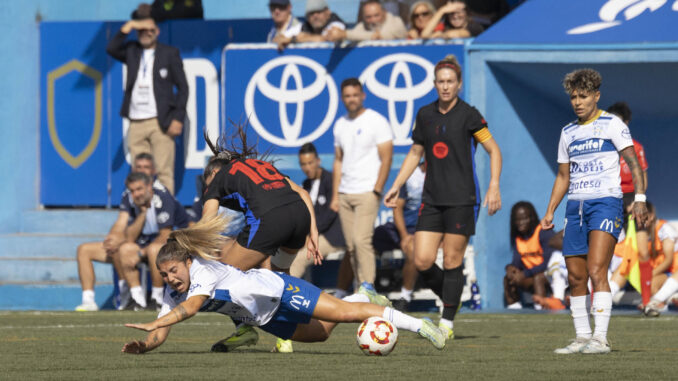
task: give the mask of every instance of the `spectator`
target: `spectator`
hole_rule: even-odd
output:
[[[653,272],[648,249],[649,245],[649,233],[644,225],[636,223],[636,236],[638,247],[639,264],[641,281],[641,294],[644,305],[648,303],[651,295],[651,282]],[[624,219],[624,224],[628,223],[628,219],[634,199],[635,188],[633,182],[630,168],[622,156],[619,161],[620,168],[621,186],[623,195]],[[626,102],[618,102],[608,107],[608,112],[617,116],[628,126],[630,122],[632,113]],[[636,156],[643,172],[643,182],[647,192],[648,183],[647,170],[648,166],[643,146],[633,138],[633,144]]]
[[[170,19],[203,19],[203,11],[202,0],[155,0],[150,7],[150,14],[152,18],[158,22],[161,22]],[[145,5],[148,6],[146,3],[139,6]],[[133,13],[133,18],[135,18]]]
[[[302,170],[307,177],[302,184],[303,188],[309,193],[314,207],[319,235],[319,250],[323,256],[340,251],[346,251],[346,245],[342,231],[340,220],[337,213],[329,207],[332,195],[332,172],[326,170],[320,166],[320,161],[315,146],[311,143],[306,143],[299,149],[299,162]],[[353,277],[349,255],[345,254],[340,265],[337,287],[336,297],[341,298],[347,295],[347,291],[350,287]],[[309,265],[313,264],[313,260],[307,259],[305,247],[297,255],[290,268],[290,275],[298,278],[302,278]]]
[[[428,1],[418,1],[412,5],[410,13],[410,28],[408,31],[408,39],[420,39],[422,32],[435,13],[435,7]],[[444,24],[439,22],[433,32],[442,32],[444,29]]]
[[[121,199],[120,210],[126,212],[128,219],[124,232],[125,242],[120,245],[118,250],[119,266],[122,272],[121,276],[125,279],[130,288],[131,300],[130,308],[137,310],[145,308],[156,310],[162,305],[164,282],[155,263],[155,259],[160,249],[165,243],[173,227],[183,228],[188,226],[188,216],[183,208],[170,193],[153,188],[151,177],[141,172],[132,172],[127,176],[126,185],[128,191],[127,196]],[[149,265],[152,283],[151,302],[147,303],[145,290],[141,289],[137,266],[142,260],[146,260]]]
[[[376,112],[363,106],[365,95],[361,84],[357,78],[348,78],[341,83],[341,95],[347,114],[338,119],[334,127],[335,157],[333,167],[333,189],[331,209],[339,213],[342,228],[354,273],[358,281],[373,284],[376,274],[375,252],[372,245],[373,227],[385,183],[391,166],[393,146],[391,129],[386,119]]]
[[[423,161],[408,179],[405,185],[401,187],[398,200],[393,211],[393,221],[377,227],[374,232],[373,243],[376,251],[380,253],[391,250],[400,249],[405,257],[402,274],[401,298],[394,302],[394,306],[397,310],[406,311],[409,306],[418,274],[414,262],[414,235],[420,207],[422,203],[422,195],[425,176],[425,165]]]
[[[144,152],[151,153],[154,157],[160,181],[173,195],[174,185],[175,137],[181,134],[186,114],[186,104],[188,96],[188,87],[181,58],[177,49],[157,42],[159,30],[153,19],[142,14],[140,19],[136,19],[126,22],[108,44],[107,51],[112,57],[127,65],[128,72],[125,91],[120,114],[131,120],[127,136],[127,144],[132,157]],[[124,42],[131,30],[136,30],[139,40]],[[174,95],[173,87],[178,91]]]
[[[334,30],[329,33],[329,39],[333,41],[340,41],[345,39],[352,41],[381,40],[388,40],[405,39],[407,36],[407,30],[401,18],[387,12],[378,0],[369,0],[361,3],[361,9],[362,17],[360,22],[353,28],[349,30]]]
[[[480,24],[476,23],[470,19],[467,12],[465,3],[461,0],[452,0],[437,10],[437,11],[421,33],[421,38],[442,38],[446,39],[474,37],[482,33],[484,29]],[[441,19],[445,29],[441,32],[436,30],[440,29]]]
[[[525,200],[515,204],[511,210],[510,225],[511,243],[513,254],[512,263],[506,266],[506,275],[504,279],[504,294],[508,309],[522,309],[520,290],[530,291],[540,299],[546,297],[548,284],[545,272],[550,261],[554,250],[549,241],[555,236],[552,230],[543,230],[540,225],[540,220],[533,205]],[[541,304],[534,302],[535,309],[541,309]]]
[[[345,23],[335,13],[331,12],[325,0],[307,0],[305,12],[306,16],[306,20],[302,26],[301,31],[296,37],[292,37],[290,42],[294,43],[299,42],[321,42],[330,41],[329,36],[338,31],[344,31],[346,27]]]
[[[125,241],[125,231],[129,218],[129,212],[121,209],[118,214],[118,218],[105,238],[103,242],[90,242],[81,244],[77,249],[78,272],[82,288],[82,304],[76,307],[76,311],[97,311],[98,307],[95,302],[95,294],[94,290],[95,276],[92,261],[109,263],[113,264],[119,276],[118,285],[122,308],[127,305],[130,297],[128,285],[122,276],[123,273],[119,265],[118,256],[118,249]],[[132,172],[142,172],[153,178],[155,174],[152,155],[143,153],[136,156],[132,165]],[[167,191],[156,179],[152,186],[159,191]],[[129,191],[125,190],[122,195],[121,205],[129,196]]]
[[[281,49],[283,48],[292,41],[292,38],[296,36],[301,32],[302,24],[297,18],[292,15],[292,7],[289,0],[269,0],[269,8],[274,25],[272,27],[267,37],[267,43],[277,43]]]

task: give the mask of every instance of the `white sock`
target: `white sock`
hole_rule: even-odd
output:
[[[620,288],[620,287],[616,282],[612,281],[610,281],[609,284],[611,290],[610,293],[612,296],[613,297],[619,292]]]
[[[157,304],[162,304],[163,300],[164,287],[152,287],[151,298],[156,301]]]
[[[347,290],[337,289],[334,294],[335,297],[341,299],[348,295]]]
[[[131,296],[137,304],[138,304],[142,307],[147,307],[146,299],[145,294],[140,286],[135,286],[130,289]]]
[[[407,302],[411,302],[412,298],[413,290],[409,290],[404,287],[402,287],[401,290],[401,297],[407,301]]]
[[[592,314],[594,318],[595,326],[593,335],[594,337],[606,340],[606,339],[612,306],[612,294],[609,292],[596,292],[593,297]]]
[[[394,309],[389,307],[385,307],[382,317],[388,320],[394,324],[398,329],[404,329],[413,332],[417,333],[422,326],[422,320],[418,319]]]
[[[453,329],[453,321],[442,318],[441,318],[439,322],[439,325],[442,324],[446,326],[451,329]]]
[[[542,310],[543,308],[543,306],[542,305],[538,303],[534,303],[534,309],[538,311]]]
[[[666,302],[678,289],[678,282],[673,278],[668,278],[665,282],[660,289],[652,298],[654,300],[660,302]]]
[[[345,296],[342,300],[353,303],[357,302],[370,303],[369,298],[367,295],[355,293],[351,295]]]
[[[587,340],[591,338],[591,330],[588,312],[586,305],[587,296],[574,296],[570,298],[571,307],[570,307],[575,329],[577,339],[578,338],[583,338],[587,339]]]
[[[94,304],[95,302],[95,294],[94,290],[83,290],[82,293],[82,304]]]
[[[553,292],[553,297],[561,300],[565,300],[565,292],[567,287],[567,283],[566,279],[560,271],[556,271],[553,276],[553,279],[551,283],[551,287]]]

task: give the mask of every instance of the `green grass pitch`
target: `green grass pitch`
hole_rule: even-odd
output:
[[[159,349],[143,355],[121,354],[120,349],[127,340],[145,338],[145,332],[125,328],[122,323],[151,321],[154,313],[110,312],[91,313],[56,312],[0,312],[0,379],[22,380],[47,379],[157,379],[312,380],[341,379],[354,381],[366,379],[391,380],[481,380],[486,379],[519,380],[586,379],[605,380],[648,379],[661,380],[678,379],[678,315],[671,314],[654,319],[644,318],[634,314],[612,316],[610,336],[613,353],[606,355],[554,355],[553,349],[567,344],[573,333],[570,316],[566,314],[488,314],[464,313],[458,316],[455,325],[456,339],[440,352],[413,333],[401,331],[397,346],[388,357],[369,357],[362,354],[355,344],[356,323],[339,325],[328,342],[311,344],[294,343],[294,354],[269,353],[275,342],[274,337],[260,331],[260,340],[256,346],[241,348],[231,353],[208,353],[212,343],[230,334],[235,327],[224,315],[203,313],[173,327],[168,339]]]

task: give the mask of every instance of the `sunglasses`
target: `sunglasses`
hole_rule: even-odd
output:
[[[414,13],[412,14],[412,18],[415,19],[422,17],[426,17],[431,16],[432,13],[429,11],[424,11],[426,12]]]

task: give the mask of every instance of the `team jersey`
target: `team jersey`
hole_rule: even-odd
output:
[[[146,216],[142,230],[135,242],[142,247],[147,245],[156,238],[160,230],[164,228],[183,228],[188,227],[189,217],[182,205],[168,192],[159,188],[154,185],[153,190],[153,194],[150,205],[146,212]],[[131,193],[127,190],[123,193],[119,208],[129,214],[128,222],[128,226],[132,224],[140,212],[139,208],[134,203]]]
[[[269,270],[261,269],[254,269],[244,272],[236,268],[217,261],[207,260],[194,256],[189,270],[190,284],[188,293],[179,293],[166,285],[164,294],[163,303],[158,318],[167,314],[180,303],[195,295],[204,295],[208,298],[199,310],[203,312],[216,312],[230,316],[249,325],[261,326],[269,322],[278,309],[283,292],[285,283],[282,278]]]
[[[244,213],[248,219],[260,217],[268,211],[273,208],[301,200],[299,194],[293,190],[284,176],[270,163],[255,159],[236,159],[220,170],[205,191],[203,200],[215,199],[219,200],[221,206]]]
[[[437,101],[423,107],[418,112],[412,134],[413,143],[424,146],[427,165],[427,171],[422,199],[425,204],[440,206],[458,206],[479,204],[480,196],[474,161],[474,156],[477,144],[485,141],[491,138],[486,122],[480,113],[474,108],[459,98],[454,107],[445,114],[440,113]]]
[[[419,165],[414,171],[405,184],[401,188],[399,194],[399,198],[404,199],[405,203],[403,213],[406,227],[415,227],[418,219],[419,210],[421,205],[423,189],[426,175]]]
[[[568,193],[568,200],[587,200],[606,197],[622,198],[620,182],[619,151],[634,144],[629,129],[618,117],[604,111],[600,110],[597,116],[585,123],[573,122],[562,128],[558,151],[558,163],[565,164],[570,163],[570,181]]]

